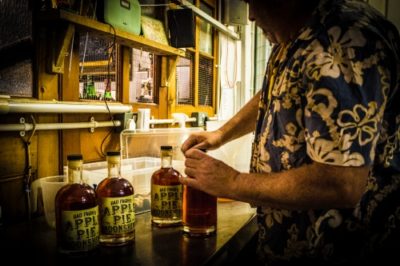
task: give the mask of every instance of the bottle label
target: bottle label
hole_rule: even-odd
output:
[[[164,218],[181,217],[182,213],[182,202],[183,192],[182,185],[167,186],[155,185],[153,183],[151,190],[151,214],[154,216]]]
[[[93,249],[98,246],[99,242],[99,210],[98,205],[94,207],[89,209],[73,211],[62,211],[61,217],[62,219],[62,232],[64,237],[64,241],[69,249],[76,251],[87,251]]]
[[[101,199],[101,232],[104,234],[120,234],[129,233],[134,231],[135,215],[134,195],[131,195],[123,197],[106,197]]]

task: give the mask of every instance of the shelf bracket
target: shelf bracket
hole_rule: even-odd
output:
[[[52,74],[62,74],[64,71],[64,64],[65,58],[68,54],[69,48],[72,43],[73,37],[75,33],[75,24],[69,23],[64,26],[56,28],[53,33],[51,43],[54,45],[49,49],[50,57],[48,68],[48,72]]]

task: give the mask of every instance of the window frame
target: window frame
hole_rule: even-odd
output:
[[[194,112],[206,112],[210,116],[214,116],[217,110],[216,105],[217,99],[217,83],[218,69],[214,66],[218,65],[218,60],[219,56],[218,51],[218,34],[217,30],[213,27],[211,27],[212,37],[212,54],[205,53],[200,50],[200,32],[202,19],[196,16],[195,19],[195,47],[191,48],[186,48],[187,52],[190,52],[194,54],[194,62],[193,67],[194,75],[194,79],[192,82],[193,85],[194,105],[176,104],[175,111],[190,114]],[[213,69],[212,70],[212,101],[211,106],[207,106],[199,104],[199,69],[200,57],[204,57],[212,60]],[[201,1],[213,9],[213,17],[215,18],[218,11],[217,0],[195,0],[195,7],[200,8]],[[175,102],[178,102],[177,98]]]

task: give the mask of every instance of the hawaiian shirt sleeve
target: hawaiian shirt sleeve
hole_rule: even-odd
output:
[[[306,90],[304,102],[305,108],[304,115],[305,137],[308,156],[314,161],[321,163],[344,166],[358,166],[371,165],[375,156],[375,149],[381,126],[383,113],[386,102],[386,94],[389,87],[387,80],[389,75],[384,61],[383,45],[378,42],[371,43],[367,34],[357,27],[343,28],[336,26],[330,28],[322,35],[313,40],[305,49],[303,70],[304,75],[303,79]]]

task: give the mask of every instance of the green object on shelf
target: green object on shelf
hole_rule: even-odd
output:
[[[104,21],[114,26],[115,27],[134,34],[139,35],[141,31],[141,8],[138,0],[104,0]]]
[[[97,95],[95,86],[91,75],[89,75],[87,76],[86,91],[87,95],[86,93],[88,99],[97,99]]]
[[[105,91],[104,95],[104,99],[108,100],[112,100],[112,96],[110,91]]]

